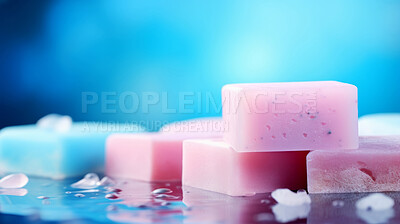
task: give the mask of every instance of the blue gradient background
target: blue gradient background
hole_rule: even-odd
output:
[[[400,112],[399,96],[400,66],[400,1],[381,0],[279,1],[258,0],[252,1],[213,1],[209,0],[187,1],[144,0],[108,1],[80,1],[74,0],[44,1],[0,0],[0,127],[34,122],[43,115],[53,112],[70,115],[76,120],[127,121],[178,120],[201,116],[213,116],[219,113],[199,110],[202,106],[194,105],[195,113],[164,114],[158,105],[150,108],[150,113],[122,113],[117,107],[117,113],[102,113],[101,103],[89,106],[86,114],[82,112],[82,92],[117,92],[132,91],[140,94],[145,91],[168,92],[170,108],[176,106],[178,93],[192,91],[204,93],[209,91],[219,102],[221,86],[228,83],[327,80],[337,80],[357,85],[359,89],[359,115],[381,112]]]

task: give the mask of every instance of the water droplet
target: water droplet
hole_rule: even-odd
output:
[[[18,174],[14,174],[8,175],[0,179],[0,188],[21,188],[25,186],[29,181],[29,179],[25,174],[19,173]]]
[[[344,201],[339,200],[335,200],[332,202],[332,206],[337,207],[343,207],[345,203],[344,202]]]
[[[49,199],[49,197],[43,196],[38,196],[37,198],[42,200]]]
[[[106,176],[104,177],[100,180],[100,181],[99,185],[102,186],[111,186],[116,184],[115,180],[112,179]]]
[[[117,188],[109,187],[105,187],[106,191],[109,192],[118,193],[122,192],[122,190]]]
[[[85,197],[85,195],[83,194],[76,194],[73,196],[78,197]]]
[[[95,193],[101,191],[98,189],[87,189],[89,190],[83,190],[75,191],[72,193]]]
[[[161,206],[168,206],[172,203],[165,201],[163,202],[161,202]]]
[[[154,197],[159,198],[166,198],[173,199],[177,199],[180,197],[171,195],[163,194],[158,194],[158,195]]]
[[[111,205],[107,206],[106,210],[109,211],[114,211],[118,210],[118,206],[114,205]]]
[[[299,189],[299,191],[298,189],[296,193],[299,194],[307,194],[307,191],[304,189]]]
[[[152,194],[159,194],[172,193],[173,191],[167,188],[158,188],[160,189],[156,189],[152,191]]]
[[[261,203],[265,204],[269,204],[271,201],[267,199],[263,199],[262,198]]]
[[[105,198],[115,200],[113,199],[118,199],[119,197],[115,194],[109,194],[105,195]]]
[[[86,189],[90,189],[95,188],[99,186],[100,182],[98,175],[94,173],[89,173],[85,175],[84,178],[75,183],[71,184],[71,187],[75,188]]]

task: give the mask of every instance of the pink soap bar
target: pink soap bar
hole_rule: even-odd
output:
[[[193,132],[191,133],[154,133],[132,134],[113,134],[107,139],[106,146],[106,174],[112,177],[127,178],[148,181],[170,181],[181,180],[182,166],[182,144],[183,140],[187,139],[204,137],[206,134],[199,134]],[[210,137],[221,137],[221,134],[207,134]]]
[[[357,192],[371,192],[394,191],[400,191],[400,136],[391,136],[369,137],[360,137],[360,148],[355,150],[325,151],[313,151],[307,157],[308,191],[311,193],[334,193]]]
[[[257,193],[271,192],[277,188],[304,189],[306,186],[306,159],[307,151],[279,152],[260,152],[240,153],[236,151],[228,144],[221,139],[203,139],[199,140],[186,140],[183,144],[183,164],[182,185],[189,186],[226,194],[233,196],[242,196],[253,195]]]
[[[232,145],[235,150],[240,151],[283,151],[309,149],[353,149],[358,148],[358,129],[357,88],[353,85],[332,81],[314,82],[270,83],[244,84],[232,84],[224,86],[222,90],[223,108],[223,119],[227,129],[223,139]]]

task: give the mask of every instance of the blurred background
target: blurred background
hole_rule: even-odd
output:
[[[242,1],[230,0],[217,1],[207,0],[184,1],[146,0],[88,1],[66,0],[49,1],[45,0],[0,0],[0,127],[19,124],[33,123],[46,114],[55,113],[70,115],[74,120],[117,121],[121,122],[158,120],[173,121],[202,116],[216,116],[221,114],[218,110],[203,111],[205,94],[209,94],[220,104],[220,88],[227,83],[328,80],[335,80],[353,84],[359,87],[359,115],[381,112],[400,112],[399,90],[400,76],[400,1],[382,0],[275,1],[263,0]],[[150,106],[148,113],[137,112],[127,113],[121,110],[118,103],[120,96],[128,91],[136,93],[140,96],[143,92],[168,93],[168,107],[176,108],[179,92],[193,92],[193,113],[162,113],[161,104]],[[83,109],[82,93],[98,94],[99,100]],[[117,102],[109,107],[114,111],[104,113],[101,93],[109,93],[107,99]]]

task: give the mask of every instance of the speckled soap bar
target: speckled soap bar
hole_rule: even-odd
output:
[[[336,193],[359,192],[373,192],[396,191],[400,191],[400,136],[383,136],[367,137],[360,137],[360,148],[355,150],[338,150],[322,151],[318,150],[310,152],[307,157],[307,165],[308,191],[311,193]]]
[[[353,85],[332,81],[320,81],[315,82],[267,83],[243,84],[232,84],[224,86],[222,90],[223,108],[223,119],[226,126],[224,140],[233,146],[236,151],[246,152],[251,151],[282,151],[316,149],[323,150],[354,149],[358,147],[358,127],[357,121],[358,115],[357,88]]]

